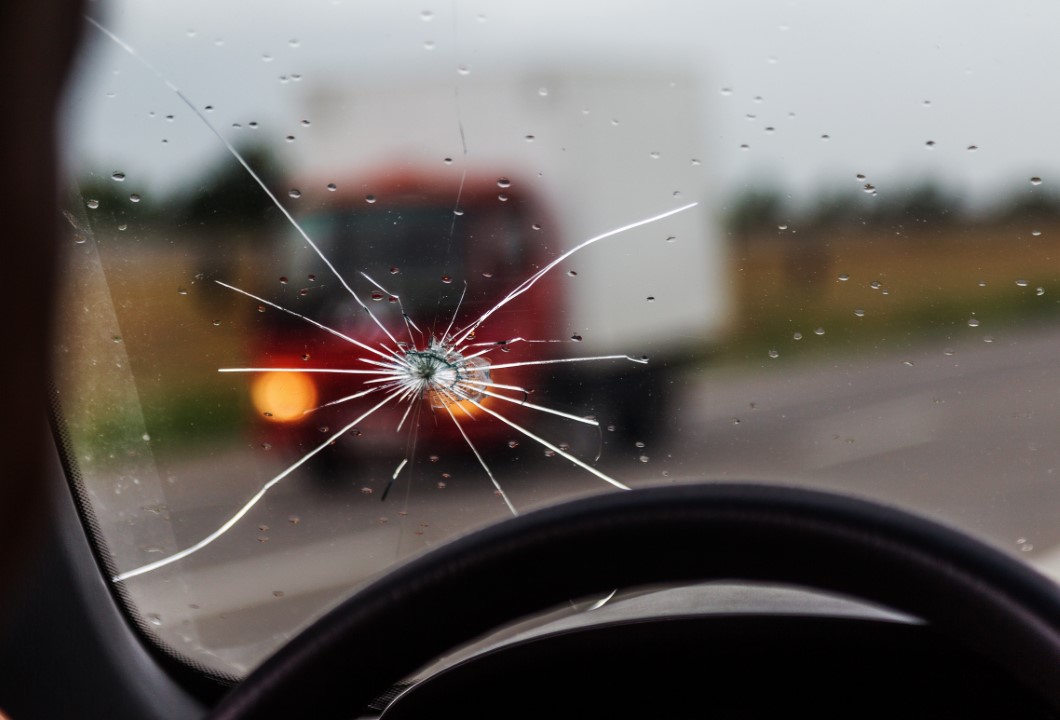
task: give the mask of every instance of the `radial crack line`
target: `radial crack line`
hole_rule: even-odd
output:
[[[481,410],[491,415],[545,447],[555,452],[578,466],[617,488],[630,491],[629,487],[585,463],[576,457],[503,416],[469,397],[464,397],[470,402]]]
[[[582,357],[525,361],[490,365],[489,369],[491,370],[538,365],[611,360],[627,360],[639,364],[647,364],[649,360],[641,358],[636,358],[626,355],[608,355],[604,356]]]
[[[142,56],[131,46],[91,17],[84,16],[86,21],[94,26],[155,75],[188,106],[200,120],[218,139],[226,149],[239,163],[281,212],[291,225],[316,253],[358,304],[363,308],[376,324],[392,341],[396,342],[387,329],[375,316],[320,249],[239,152],[220,132],[194,103],[171,81]]]
[[[572,255],[586,247],[599,241],[627,231],[653,223],[697,206],[697,201],[624,225],[588,239],[554,259],[510,292],[498,303],[488,310],[466,329],[453,344],[458,345],[462,343],[491,315],[509,302],[528,290],[544,275]]]
[[[475,446],[472,442],[448,405],[444,405],[454,424],[481,465],[492,483],[512,514],[518,516],[518,512],[497,480]]]
[[[354,394],[330,401],[319,406],[302,411],[304,416],[318,410],[336,405],[366,396],[370,394],[388,389],[387,387],[375,387],[358,392]]]
[[[389,373],[379,370],[340,369],[320,368],[291,368],[269,367],[263,367],[259,368],[218,368],[218,373],[249,373],[270,372],[285,373],[350,374],[368,374],[377,376],[396,373]]]
[[[217,284],[291,315],[299,318],[331,334],[385,359],[390,359],[387,355],[372,347],[362,342],[350,337],[339,331],[329,327],[305,315],[301,314],[234,286],[219,280],[213,280]]]
[[[490,391],[484,388],[477,388],[474,392],[479,393],[506,401],[520,406],[529,408],[593,426],[599,426],[599,422],[587,418],[547,407],[505,396],[501,394]]]
[[[338,438],[361,422],[398,395],[401,391],[395,391],[362,415],[344,427],[333,436],[306,454],[300,459],[270,480],[227,521],[216,530],[194,545],[167,557],[132,570],[113,576],[113,582],[120,582],[155,570],[185,558],[206,547],[227,532],[261,500],[269,490],[312,457],[328,446]]]

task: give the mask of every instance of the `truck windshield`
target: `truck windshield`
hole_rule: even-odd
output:
[[[66,112],[65,285],[55,347],[56,427],[106,569],[137,622],[168,651],[222,676],[240,676],[360,584],[454,535],[564,499],[646,485],[709,480],[766,480],[829,488],[893,503],[955,524],[1055,573],[1058,444],[1058,216],[1055,99],[1041,84],[1042,69],[1056,65],[1056,9],[1031,2],[973,12],[951,1],[924,7],[855,4],[557,3],[258,3],[244,14],[200,0],[153,4],[120,1],[90,8],[84,52]]]

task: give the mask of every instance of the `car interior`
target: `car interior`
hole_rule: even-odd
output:
[[[753,10],[736,3],[325,3],[321,4],[18,0],[1,11],[12,94],[0,149],[14,256],[13,340],[1,380],[13,412],[1,440],[9,471],[0,476],[0,720],[507,717],[1029,717],[1060,717],[1060,488],[1056,481],[1060,271],[1052,237],[1060,231],[1060,197],[1051,191],[1054,98],[1040,81],[1054,8],[1034,2],[985,7],[771,2]]]

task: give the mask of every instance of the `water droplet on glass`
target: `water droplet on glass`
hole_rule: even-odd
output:
[[[974,152],[978,150],[979,149],[977,145],[969,145],[966,149],[967,151]]]
[[[424,41],[423,46],[424,49],[429,51],[434,49],[436,45],[434,41],[430,40],[426,40],[428,41]]]
[[[822,134],[819,138],[823,141],[827,141],[831,139],[829,134]]]
[[[583,338],[582,336],[577,334],[574,334],[570,337],[571,341],[578,342],[582,342]]]
[[[295,199],[300,198],[302,194],[300,190],[293,187],[288,193],[289,197]]]
[[[445,157],[444,159],[443,157],[443,163],[448,164],[452,164],[453,160],[449,157]]]
[[[925,142],[926,147],[931,148],[935,147],[936,143],[936,142],[932,140],[929,140]]]
[[[276,590],[272,592],[272,595],[277,598],[282,598],[286,594],[282,591],[280,590]]]
[[[99,206],[99,201],[95,199],[90,199],[85,203],[89,209],[97,209]]]
[[[653,302],[655,301],[655,297],[653,296],[648,296],[646,299],[647,302]]]
[[[576,277],[578,273],[574,270],[569,270],[567,274],[570,277]]]
[[[536,139],[534,135],[526,135],[524,138],[526,142],[532,142]]]
[[[173,122],[174,120],[174,115],[170,114],[165,116],[165,120],[168,122]]]
[[[1045,294],[1045,288],[1040,286],[1036,288],[1036,294],[1037,296],[1041,296]]]
[[[267,451],[272,449],[272,445],[266,441],[261,444],[262,449]],[[270,412],[266,412],[263,414],[267,417],[271,417],[274,415]]]
[[[863,184],[863,191],[868,194],[875,194],[877,188],[873,184],[869,183]]]
[[[212,321],[212,325],[215,327],[217,327],[221,326],[221,321],[216,319]]]
[[[980,321],[976,318],[971,318],[967,321],[967,325],[974,328],[980,326]]]
[[[913,367],[914,363],[911,361],[905,360],[907,361],[903,361],[903,365],[909,367]]]
[[[310,282],[315,282],[317,277],[313,274],[309,274],[306,279]]]
[[[502,177],[497,180],[497,186],[501,188],[507,188],[511,186],[511,182],[507,177]]]
[[[556,452],[550,449],[546,449],[543,453],[544,456],[547,457],[551,458],[556,456]]]
[[[768,356],[773,359],[777,359],[779,357],[779,353],[778,351],[774,349],[770,349],[768,352]]]
[[[111,177],[113,181],[119,182],[123,182],[126,178],[125,172],[116,171],[113,172]]]
[[[803,336],[801,332],[796,331],[793,335],[793,340],[797,341],[801,340]]]
[[[498,200],[502,202],[506,202],[509,200],[509,196],[504,193],[500,193],[502,194],[498,194]]]
[[[659,152],[657,151],[651,151],[649,154],[652,159],[659,159],[661,156]]]
[[[538,91],[538,95],[542,97],[546,97],[549,95],[549,91],[547,87],[539,87]]]
[[[1025,287],[1029,284],[1028,283],[1025,279],[1017,279],[1015,282],[1016,285],[1020,287]]]
[[[859,173],[855,176],[857,180],[862,181],[866,179],[866,175]]]
[[[826,333],[823,327],[819,327],[814,330],[814,334],[818,336],[822,336]]]
[[[720,93],[725,96],[728,96],[732,94],[732,89],[728,87],[724,87],[720,89]]]
[[[865,313],[864,309],[858,308],[854,310],[854,315],[857,317],[864,317]]]
[[[439,481],[436,486],[439,490],[443,490],[446,489],[447,485],[445,482]]]
[[[372,291],[371,295],[371,299],[375,301],[381,301],[384,296],[381,292],[377,291]]]
[[[448,275],[443,275],[441,279],[443,283],[444,283],[448,284],[452,282],[452,277]]]
[[[285,276],[280,276],[279,278],[279,282],[284,285],[288,284],[288,278]]]
[[[872,281],[870,284],[870,288],[876,290],[880,289],[882,287],[882,283],[879,281]]]
[[[148,623],[154,626],[161,626],[163,623],[161,616],[157,614],[149,614],[144,617]]]
[[[361,493],[365,495],[370,495],[373,493],[373,489],[370,487],[365,486],[361,488]]]
[[[326,185],[327,190],[333,192],[337,190],[337,185],[334,183],[328,183],[327,187]]]
[[[259,123],[255,121],[252,121],[248,123],[248,127],[252,129],[256,129],[259,127]]]
[[[180,295],[184,296],[188,295],[188,291],[186,288],[180,287],[179,287],[177,291],[179,296]]]
[[[1031,235],[1035,237],[1038,237],[1042,235],[1042,234],[1041,230],[1032,230]]]
[[[1030,183],[1035,186],[1039,185],[1043,182],[1042,181],[1041,177],[1035,176],[1030,178]]]
[[[129,196],[129,198],[130,202],[135,203],[136,203],[140,202],[142,198],[139,194],[134,193]]]
[[[289,135],[285,136],[285,141],[289,143],[296,141],[294,140],[296,139],[294,135]]]
[[[466,76],[470,73],[470,67],[467,65],[459,65],[457,69],[458,74]]]
[[[741,150],[749,150],[750,146],[749,144],[741,144],[740,147]]]
[[[987,335],[983,337],[983,341],[986,343],[993,343],[995,338],[991,335]]]
[[[650,459],[650,457],[646,455],[640,455],[638,459],[639,459],[640,462],[644,463],[648,463]]]
[[[433,11],[429,10],[425,10],[421,12],[420,17],[422,21],[427,22],[431,21],[434,16]]]
[[[308,119],[304,119],[300,121],[300,123],[303,127],[307,127],[311,125],[311,123]]]
[[[842,282],[847,282],[850,278],[849,274],[845,273],[843,273],[838,276],[838,280]]]
[[[376,197],[370,194],[365,197],[365,202],[369,204],[374,204],[376,201]]]

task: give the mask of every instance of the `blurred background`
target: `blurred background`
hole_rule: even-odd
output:
[[[414,553],[510,514],[483,468],[484,463],[519,511],[613,487],[555,451],[555,447],[626,485],[745,478],[804,484],[885,500],[957,525],[1058,575],[1056,445],[1060,292],[1057,99],[1041,79],[1056,62],[1052,5],[812,3],[479,3],[110,3],[94,5],[65,117],[67,269],[54,358],[59,434],[111,573],[128,572],[193,546],[221,526],[263,487],[323,444],[223,535],[190,556],[121,583],[136,618],[163,645],[221,674],[239,675],[353,588]],[[552,260],[594,236],[692,204],[691,208],[593,243],[570,256],[477,329],[481,342],[527,339],[490,352],[493,365],[607,355],[641,357],[495,369],[493,381],[526,388],[530,402],[598,422],[599,428],[496,399],[488,405],[527,431],[483,415],[468,423],[466,441],[446,413],[422,405],[402,424],[406,405],[369,414],[371,396],[315,409],[365,388],[359,376],[308,371],[361,368],[365,353],[313,323],[400,353],[468,325]]]

